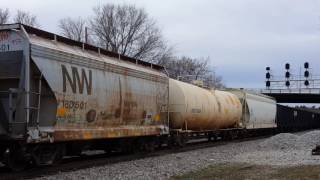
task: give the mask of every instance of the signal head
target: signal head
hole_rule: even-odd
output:
[[[286,81],[285,84],[288,88],[290,85],[290,81]]]
[[[285,75],[286,78],[290,78],[290,72],[286,72]]]
[[[268,71],[266,74],[266,79],[270,79],[271,77],[271,75]]]
[[[266,81],[266,87],[270,87],[271,85],[270,81]]]
[[[288,70],[290,69],[290,64],[288,63],[285,64],[285,69]]]

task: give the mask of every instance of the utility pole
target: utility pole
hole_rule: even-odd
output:
[[[87,45],[88,41],[88,27],[85,27],[85,42]]]

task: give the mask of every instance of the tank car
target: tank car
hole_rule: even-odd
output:
[[[69,152],[80,150],[90,144],[84,142],[112,139],[116,139],[120,142],[126,138],[141,137],[154,137],[168,134],[168,78],[164,72],[162,67],[107,51],[87,44],[75,41],[31,27],[20,24],[0,25],[0,93],[0,148],[1,160],[8,165],[16,168],[23,163],[21,159],[27,161],[31,159],[38,164],[44,164],[49,163]],[[110,146],[104,140],[101,145],[105,147]]]
[[[195,131],[212,130],[238,127],[241,119],[242,109],[241,103],[237,97],[231,93],[217,90],[210,90],[202,88],[197,86],[172,79],[169,79],[169,106],[170,128],[175,129],[190,130]]]
[[[190,84],[171,79],[169,81],[169,105],[170,131],[176,133],[171,133],[176,144],[183,145],[191,138],[225,139],[230,139],[237,138],[244,135],[245,137],[265,134],[275,131],[276,125],[276,102],[273,98],[266,96],[235,89],[217,90],[210,90]]]

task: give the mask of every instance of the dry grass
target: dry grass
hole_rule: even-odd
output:
[[[289,167],[269,166],[253,165],[249,164],[233,163],[227,163],[221,164],[213,165],[199,171],[193,172],[181,176],[177,176],[170,178],[173,180],[199,180],[197,179],[206,180],[266,180],[309,180],[320,179],[320,165],[312,166],[301,166]]]

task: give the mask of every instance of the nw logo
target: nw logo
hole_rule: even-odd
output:
[[[81,74],[80,75],[77,67],[75,67],[71,66],[71,77],[65,65],[61,65],[62,70],[63,82],[63,92],[66,92],[67,90],[67,80],[69,83],[73,93],[77,93],[77,87],[80,94],[83,94],[84,88],[85,85],[86,87],[86,91],[88,95],[91,95],[92,93],[92,71],[90,70],[88,70],[88,74],[87,76],[86,70],[82,68],[81,70]]]

